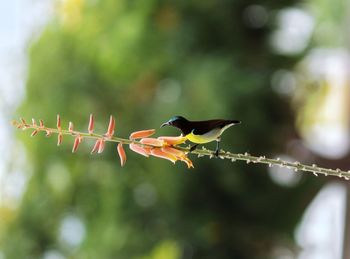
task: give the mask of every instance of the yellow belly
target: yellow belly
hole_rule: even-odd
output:
[[[212,131],[207,133],[203,135],[196,135],[192,133],[189,134],[185,136],[188,140],[194,143],[201,144],[202,144],[214,141],[221,135],[221,130],[214,130]]]
[[[225,130],[235,124],[232,124],[234,123],[227,125],[224,127],[220,129],[219,128],[215,129],[212,130],[205,134],[201,135],[196,135],[191,132],[185,136],[186,138],[187,139],[192,142],[198,144],[202,144],[214,141],[218,139]]]

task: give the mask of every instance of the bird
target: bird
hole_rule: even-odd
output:
[[[174,116],[167,121],[161,125],[161,128],[165,126],[170,126],[175,127],[181,130],[183,137],[195,144],[190,148],[190,152],[194,150],[199,144],[203,144],[215,141],[217,142],[215,153],[214,153],[216,157],[218,157],[220,148],[221,134],[228,128],[234,125],[240,124],[242,122],[238,120],[212,119],[212,120],[195,121],[191,121],[181,116]]]

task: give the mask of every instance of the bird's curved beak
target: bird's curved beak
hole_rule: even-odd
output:
[[[169,122],[167,122],[163,123],[160,127],[161,128],[165,126],[168,126],[169,124]]]

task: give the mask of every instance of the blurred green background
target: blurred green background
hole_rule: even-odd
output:
[[[305,79],[306,70],[300,63],[313,47],[324,43],[336,47],[345,45],[343,39],[325,38],[318,26],[327,19],[336,27],[346,15],[325,15],[323,11],[329,7],[325,0],[302,2],[291,0],[270,1],[222,0],[189,1],[131,0],[68,0],[55,3],[54,15],[41,34],[29,47],[29,63],[25,97],[16,114],[28,120],[32,117],[44,119],[47,125],[55,125],[56,113],[61,115],[64,128],[73,120],[76,129],[86,130],[89,114],[94,113],[96,120],[96,131],[105,132],[110,113],[116,117],[116,135],[126,137],[134,130],[157,128],[157,135],[179,135],[176,129],[157,127],[174,115],[182,115],[194,120],[217,118],[240,119],[243,123],[225,132],[222,139],[222,148],[234,152],[245,152],[272,157],[281,154],[309,163],[317,161],[330,166],[336,165],[331,160],[322,158],[310,151],[304,156],[306,148],[296,151],[290,148],[292,142],[299,141],[312,121],[313,107],[324,91],[319,80]],[[28,132],[18,132],[27,153],[29,179],[19,207],[15,209],[1,207],[0,246],[4,258],[133,258],[141,259],[216,258],[279,258],[275,249],[282,247],[295,255],[298,249],[294,239],[294,231],[306,207],[327,179],[300,175],[290,184],[279,184],[271,178],[265,166],[231,162],[222,160],[192,157],[195,168],[189,171],[182,162],[173,166],[168,161],[152,158],[147,159],[127,150],[128,162],[124,168],[120,167],[115,145],[109,144],[103,154],[90,156],[92,142],[86,141],[75,155],[71,154],[72,139],[65,136],[62,147],[56,148],[56,138],[45,138],[42,134],[30,139]],[[292,7],[299,11],[306,7],[314,13],[312,23],[306,15],[302,27],[313,26],[313,38],[308,34],[304,45],[296,40],[278,42],[278,32],[284,12]],[[299,87],[291,88],[284,80],[295,80],[299,80]],[[341,11],[345,2],[340,1],[335,10]],[[287,88],[279,87],[281,79]],[[329,34],[334,32],[329,21]]]

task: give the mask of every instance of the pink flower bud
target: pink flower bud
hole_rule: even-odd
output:
[[[75,153],[77,150],[81,141],[80,142],[80,138],[81,137],[77,136],[74,141],[73,148],[72,149],[72,153]]]
[[[105,137],[111,138],[113,136],[114,132],[115,124],[115,120],[113,116],[111,114],[108,127],[107,132],[105,135],[107,136]]]
[[[57,129],[60,130],[61,130],[61,119],[59,113],[57,116]]]
[[[104,151],[105,145],[105,140],[104,139],[100,139],[100,143],[98,151],[98,153],[102,153]]]
[[[26,121],[22,118],[20,118],[21,123],[25,125],[26,125]]]
[[[117,147],[118,152],[120,159],[121,166],[124,166],[126,162],[127,159],[125,151],[123,147],[122,143],[119,143]]]
[[[58,135],[57,146],[60,146],[62,142],[62,138],[63,139],[62,133],[59,133]]]
[[[90,114],[89,121],[88,130],[89,134],[93,134],[94,128],[94,118],[92,114]]]
[[[97,139],[99,140],[96,140],[95,144],[91,152],[91,154],[95,153],[99,150],[101,142],[101,139]]]
[[[47,137],[51,136],[52,132],[50,130],[46,130],[46,137]]]

